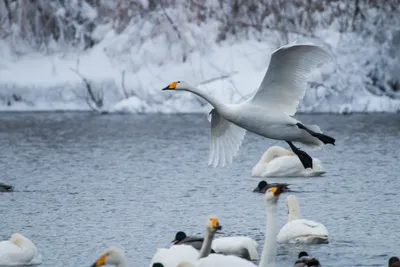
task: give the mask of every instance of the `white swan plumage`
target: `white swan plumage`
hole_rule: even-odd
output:
[[[214,253],[218,253],[228,255],[233,255],[241,257],[248,260],[257,260],[259,256],[257,250],[258,245],[256,241],[250,237],[242,236],[232,236],[230,237],[222,237],[213,239],[211,248]],[[173,244],[178,245],[183,244],[192,246],[198,250],[201,249],[204,238],[200,237],[192,236],[187,236],[184,231],[177,232],[173,241],[172,242]]]
[[[298,243],[313,244],[328,243],[328,232],[326,228],[323,224],[313,221],[305,219],[300,219],[300,213],[298,201],[294,195],[289,195],[286,200],[286,202],[288,209],[288,223],[282,227],[278,234],[277,239],[278,243]]]
[[[205,224],[206,228],[204,240],[201,247],[200,251],[189,245],[174,245],[169,248],[164,248],[158,249],[151,260],[150,267],[152,267],[154,263],[161,263],[165,267],[176,267],[180,261],[194,261],[198,259],[206,257],[210,254],[213,238],[216,232],[222,228],[217,217],[215,216],[209,216]]]
[[[275,267],[275,260],[277,248],[276,235],[276,225],[277,203],[280,194],[284,192],[284,187],[272,187],[266,191],[264,198],[267,214],[267,223],[264,245],[261,256],[261,259],[259,263],[259,267]],[[256,265],[251,262],[235,256],[230,255],[210,254],[209,256],[195,261],[183,261],[179,263],[178,267],[230,267],[234,266],[237,267],[256,267]]]
[[[99,267],[101,266],[111,264],[109,265],[114,265],[117,267],[126,267],[128,266],[124,251],[122,249],[115,247],[111,247],[109,248],[108,248],[102,252],[100,257],[93,263],[91,267]]]
[[[326,172],[322,166],[321,161],[316,158],[312,158],[313,164],[313,168],[309,168],[305,169],[304,168],[299,158],[290,151],[282,147],[278,146],[272,146],[266,150],[257,164],[253,167],[252,172],[252,176],[263,177],[280,177],[284,176],[286,177],[295,176],[299,177],[310,176],[320,176]]]
[[[212,249],[217,253],[228,255],[234,255],[242,257],[249,260],[258,260],[259,256],[257,250],[258,245],[256,241],[250,237],[242,236],[234,236],[230,237],[224,237],[218,238],[213,240],[212,245]]]
[[[42,260],[41,259],[41,255],[38,251],[35,245],[31,240],[19,233],[14,233],[9,240],[3,241],[0,242],[0,264],[1,266],[5,265],[9,266],[28,265],[34,265],[41,264]]]
[[[323,134],[317,125],[305,125],[292,117],[295,113],[300,100],[304,97],[307,85],[307,76],[316,66],[324,62],[331,56],[319,46],[294,44],[281,47],[272,53],[268,68],[259,88],[252,97],[238,104],[224,104],[220,100],[193,86],[183,81],[174,81],[162,90],[182,90],[191,92],[201,97],[207,101],[214,107],[211,111],[211,132],[209,165],[218,166],[223,166],[227,163],[231,163],[238,151],[245,134],[246,130],[267,138],[286,141],[294,152],[299,158],[305,168],[312,167],[312,159],[308,154],[294,146],[293,142],[298,142],[310,146],[320,146],[324,144],[334,144],[335,139]]]

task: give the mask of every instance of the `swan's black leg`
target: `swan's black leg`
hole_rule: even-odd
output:
[[[294,146],[292,142],[288,141],[286,141],[289,145],[293,152],[294,153],[297,155],[305,169],[309,168],[313,168],[312,159],[307,153],[301,150]]]
[[[317,133],[309,129],[300,123],[295,124],[297,125],[299,129],[302,129],[308,132],[312,136],[317,138],[325,144],[330,144],[335,145],[335,139],[329,136],[325,135],[321,133]]]

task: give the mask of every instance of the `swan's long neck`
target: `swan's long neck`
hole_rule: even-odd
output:
[[[191,92],[199,96],[208,102],[215,108],[218,110],[224,106],[224,104],[218,100],[218,99],[211,95],[210,95],[204,91],[193,86],[188,86],[190,87],[185,90]]]
[[[258,267],[275,267],[275,260],[277,248],[276,225],[277,203],[271,203],[266,207],[267,215],[267,220],[265,240],[260,262]]]
[[[300,210],[299,205],[297,200],[294,196],[290,196],[287,198],[288,214],[288,222],[292,221],[293,220],[300,219]]]
[[[200,251],[199,258],[199,259],[202,258],[206,257],[210,254],[212,245],[212,241],[214,236],[214,232],[213,232],[206,230],[206,234]]]
[[[275,156],[282,157],[280,156],[284,156],[291,155],[291,152],[283,148],[276,146],[272,146],[263,154],[261,160],[259,161],[262,161],[266,163],[268,163],[273,160]]]

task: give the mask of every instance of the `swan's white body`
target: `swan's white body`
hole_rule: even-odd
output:
[[[176,267],[180,261],[194,261],[200,258],[207,257],[211,251],[212,243],[215,232],[221,228],[218,221],[218,218],[214,216],[210,216],[206,222],[206,232],[203,243],[201,247],[200,252],[192,246],[183,244],[179,245],[174,245],[169,248],[164,248],[158,249],[152,259],[150,266],[151,267],[153,263],[161,263],[165,267]]]
[[[299,177],[310,176],[319,176],[325,173],[325,171],[321,165],[321,161],[316,158],[312,158],[313,162],[313,168],[304,169],[303,165],[297,156],[291,152],[279,146],[272,146],[263,154],[259,162],[253,167],[252,172],[252,176],[265,177],[280,177],[284,176],[286,177],[295,176]]]
[[[126,267],[128,266],[124,251],[122,249],[115,247],[110,247],[105,250],[92,266],[100,267],[101,266],[111,264],[109,265],[113,265],[117,267]]]
[[[197,250],[191,246],[182,244],[183,245],[174,245],[169,248],[159,248],[153,257],[149,266],[152,267],[153,263],[158,263],[156,262],[162,263],[164,267],[176,267],[179,263],[183,261],[192,262],[196,261],[199,257],[200,254],[198,250]]]
[[[251,260],[257,260],[259,257],[257,250],[258,245],[256,241],[250,237],[240,236],[234,236],[232,237],[223,237],[213,240],[212,245],[212,249],[217,253],[228,255],[234,255],[247,258]],[[245,255],[248,254],[248,258],[247,255]]]
[[[0,242],[0,266],[6,265],[7,266],[30,265],[36,265],[41,263],[41,256],[38,252],[36,247],[32,241],[20,234],[16,233],[17,234],[13,234],[9,240],[3,241]]]
[[[259,263],[259,267],[275,267],[275,260],[277,247],[276,236],[276,223],[277,203],[278,197],[274,195],[277,188],[270,188],[265,194],[265,202],[267,214],[267,223],[265,239],[261,259]],[[251,262],[235,256],[230,255],[210,254],[209,256],[195,261],[184,261],[179,264],[178,267],[233,267],[231,266],[240,267],[256,267],[256,265]]]
[[[323,224],[309,220],[304,219],[300,219],[299,205],[295,196],[291,195],[287,197],[287,204],[289,212],[288,219],[288,223],[282,227],[278,234],[277,239],[278,243],[300,243],[311,244],[328,243],[328,232],[326,228]]]
[[[230,255],[212,254],[211,253],[208,257],[200,259],[196,261],[184,261],[178,264],[177,267],[232,267],[257,267],[255,264],[242,258]]]
[[[286,45],[273,52],[268,69],[258,90],[250,99],[238,104],[224,104],[214,97],[182,81],[171,83],[166,89],[186,90],[200,96],[211,104],[214,108],[211,112],[211,135],[209,165],[218,166],[223,166],[227,163],[231,163],[239,148],[244,137],[246,130],[267,138],[286,141],[299,142],[311,146],[319,146],[323,144],[321,141],[296,125],[299,121],[291,117],[295,114],[298,103],[304,97],[306,89],[306,79],[312,69],[329,58],[329,54],[321,48],[313,45]],[[322,133],[317,125],[305,125],[311,130],[317,133]]]

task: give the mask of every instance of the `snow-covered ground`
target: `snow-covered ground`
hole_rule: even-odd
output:
[[[164,34],[147,40],[140,45],[131,45],[131,39],[136,35],[137,26],[127,27],[120,35],[106,27],[99,29],[97,34],[101,35],[102,41],[89,50],[79,53],[75,51],[47,53],[33,52],[18,56],[11,52],[13,43],[4,41],[0,42],[0,110],[7,111],[80,110],[89,110],[86,86],[74,70],[77,71],[89,80],[93,90],[104,94],[104,105],[101,110],[109,112],[124,112],[128,113],[147,112],[207,112],[211,108],[205,102],[187,92],[164,92],[160,90],[174,80],[182,80],[199,87],[227,102],[234,103],[240,101],[253,93],[258,87],[268,66],[271,52],[286,43],[275,36],[263,41],[251,40],[228,40],[217,44],[211,38],[207,39],[207,32],[215,31],[215,25],[211,23],[200,27],[192,26],[190,35],[186,36],[187,45],[184,50],[179,42],[167,45]],[[300,39],[296,36],[289,36],[288,42],[304,42],[322,45],[332,53],[332,61],[322,66],[311,75],[308,91],[298,110],[302,112],[332,112],[336,113],[357,112],[396,112],[400,110],[400,101],[386,96],[375,96],[365,89],[368,69],[363,53],[376,53],[369,45],[359,46],[362,41],[349,33],[340,34],[333,30],[321,30],[317,33],[320,41]],[[349,42],[354,42],[354,46],[349,46]]]

